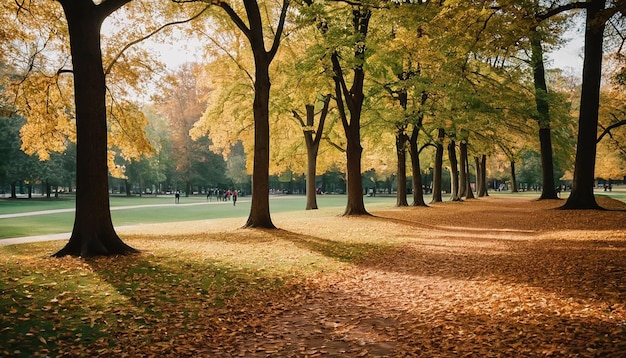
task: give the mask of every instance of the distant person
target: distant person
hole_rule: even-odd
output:
[[[234,190],[232,193],[233,206],[237,205],[236,204],[237,198],[239,194],[237,190]]]
[[[175,196],[175,204],[179,204],[180,198],[180,192],[178,191],[176,191]]]

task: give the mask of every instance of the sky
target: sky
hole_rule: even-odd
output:
[[[546,67],[551,68],[559,68],[564,70],[573,69],[578,71],[582,74],[584,43],[584,36],[580,25],[567,30],[564,35],[565,45],[556,51],[546,54],[548,62]]]

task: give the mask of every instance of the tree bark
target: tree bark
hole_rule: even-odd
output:
[[[396,207],[408,206],[407,198],[406,171],[406,147],[407,137],[405,132],[406,128],[405,124],[397,127],[396,138],[397,169],[396,182],[397,180]]]
[[[558,198],[555,186],[553,156],[551,138],[551,122],[547,97],[548,92],[546,83],[541,36],[537,30],[532,28],[531,37],[531,41],[532,53],[531,57],[533,72],[535,92],[535,100],[539,118],[537,119],[539,128],[540,151],[542,167],[542,193],[539,200],[548,199],[556,199]]]
[[[431,203],[442,202],[442,177],[443,155],[444,149],[443,145],[443,141],[445,136],[445,131],[443,128],[439,128],[438,131],[437,142],[435,143],[436,149],[434,165],[433,172],[433,194],[432,198]]]
[[[250,213],[247,221],[244,227],[275,228],[270,216],[269,201],[269,146],[270,140],[269,117],[269,106],[270,86],[269,67],[270,61],[263,58],[267,56],[255,55],[255,96],[253,104],[254,124],[254,150],[252,184],[252,196]]]
[[[465,140],[462,140],[459,144],[459,184],[458,195],[460,199],[467,196],[467,191],[468,186],[467,185],[468,180],[467,165],[467,145]]]
[[[479,175],[481,179],[480,184],[478,188],[478,197],[481,197],[488,196],[487,183],[486,159],[487,156],[483,154],[480,161],[480,164],[477,164],[477,178]],[[480,175],[479,174],[479,170],[478,169],[480,166]]]
[[[421,126],[421,119],[418,124],[419,125],[414,126],[411,136],[409,139],[409,144],[411,160],[412,177],[413,195],[413,201],[411,206],[427,206],[424,199],[423,185],[422,181],[420,160],[419,156],[418,143],[418,136]]]
[[[516,176],[515,165],[515,161],[511,161],[511,180],[512,184],[511,192],[518,192]]]
[[[469,157],[468,153],[467,142],[465,141],[461,144],[465,147],[464,151],[465,161],[464,159],[465,165],[465,169],[464,167],[466,181],[465,182],[465,195],[466,199],[473,199],[475,198],[471,186],[471,178],[469,162]]]
[[[123,243],[115,231],[111,220],[108,191],[106,101],[106,87],[100,45],[100,29],[102,22],[107,16],[130,0],[107,0],[96,5],[90,0],[59,0],[64,10],[68,25],[73,68],[76,114],[77,141],[76,166],[76,206],[74,226],[69,242],[53,256],[58,257],[68,255],[86,257],[104,255],[134,254],[137,250]]]
[[[579,116],[579,123],[572,191],[562,209],[599,209],[600,207],[597,203],[593,192],[595,176],[596,143],[602,66],[604,22],[598,21],[597,18],[605,7],[605,0],[594,0],[589,3],[586,16],[585,43],[583,69],[583,78]]]
[[[451,178],[451,201],[460,201],[459,192],[459,172],[457,159],[456,152],[456,144],[454,140],[450,140],[448,147],[448,155],[450,164]]]

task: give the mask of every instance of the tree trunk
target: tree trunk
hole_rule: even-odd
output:
[[[515,167],[515,162],[513,161],[511,161],[511,180],[512,184],[511,192],[518,192],[516,176]]]
[[[102,255],[114,255],[134,253],[136,250],[122,242],[114,230],[111,219],[108,192],[107,148],[107,131],[105,93],[106,89],[100,45],[100,27],[103,20],[112,12],[130,0],[108,0],[96,6],[92,1],[60,0],[68,23],[73,68],[76,114],[77,142],[76,165],[76,206],[74,226],[69,242],[53,256],[58,257],[68,255],[86,257]]]
[[[487,155],[483,154],[480,161],[480,165],[477,165],[477,178],[479,174],[478,168],[480,167],[480,178],[481,178],[479,187],[478,188],[478,196],[481,197],[488,196],[487,183],[486,156]]]
[[[469,163],[469,159],[467,147],[467,143],[465,143],[465,161],[466,183],[466,199],[473,199],[475,198],[471,185],[471,176]]]
[[[413,127],[413,131],[409,140],[409,144],[411,160],[412,179],[413,193],[413,199],[412,206],[427,206],[424,200],[424,196],[420,162],[418,146],[418,137],[419,131],[421,127],[421,122],[419,125]]]
[[[475,156],[474,158],[476,171],[476,197],[480,197],[484,196],[480,194],[480,187],[481,189],[483,179],[481,174],[482,170],[481,162],[479,157]]]
[[[462,140],[459,144],[459,186],[458,195],[460,199],[467,196],[468,181],[467,162],[467,144],[465,140]]]
[[[448,147],[448,155],[450,164],[451,178],[451,201],[460,201],[459,192],[459,172],[457,159],[456,152],[456,145],[454,140],[450,140]]]
[[[406,172],[406,145],[407,137],[405,133],[406,126],[398,126],[396,134],[396,143],[397,165],[397,174],[396,176],[397,186],[396,205],[397,207],[408,206],[407,197]]]
[[[596,20],[605,6],[605,0],[595,0],[590,2],[586,14],[586,23],[583,70],[583,78],[579,116],[579,123],[572,191],[562,209],[599,209],[600,207],[597,203],[593,192],[595,175],[596,143],[602,67],[603,43],[603,34],[606,23]]]
[[[250,214],[244,227],[271,228],[275,228],[270,216],[269,203],[269,144],[270,140],[269,119],[269,100],[270,92],[269,61],[263,61],[263,56],[256,55],[255,58],[256,69],[255,78],[255,96],[253,104],[254,124],[254,150],[252,184],[252,194]]]
[[[540,151],[542,167],[542,193],[539,199],[557,199],[558,197],[555,189],[554,170],[551,137],[551,122],[547,97],[548,92],[546,83],[543,56],[543,50],[541,42],[541,35],[533,28],[531,35],[533,75],[534,76],[535,98],[536,106],[539,116],[538,120],[539,130]]]
[[[369,215],[365,208],[363,198],[363,190],[361,174],[361,163],[362,149],[360,141],[360,124],[357,125],[353,118],[352,122],[350,126],[350,130],[346,132],[347,146],[346,156],[347,160],[347,204],[344,213],[345,216],[356,215]]]
[[[435,158],[433,172],[433,194],[432,198],[431,203],[442,202],[442,177],[443,155],[444,150],[443,143],[445,132],[444,128],[439,128],[437,137]]]
[[[17,192],[16,183],[14,180],[12,183],[11,181],[10,188],[11,186],[10,191],[11,191],[10,196],[11,199],[17,199]]]
[[[124,179],[125,189],[125,195],[127,196],[131,196],[131,192],[130,183],[128,180],[129,179]],[[141,195],[141,187],[140,189],[140,197]]]
[[[318,207],[316,199],[317,195],[316,190],[316,168],[317,162],[318,146],[314,148],[309,148],[307,143],[307,164],[306,187],[306,210],[318,209]]]

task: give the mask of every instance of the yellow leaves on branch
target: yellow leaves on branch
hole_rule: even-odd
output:
[[[137,105],[127,101],[115,102],[111,100],[113,103],[109,106],[107,115],[109,124],[109,147],[114,147],[120,150],[123,158],[128,160],[133,159],[137,159],[144,155],[152,155],[153,149],[144,129],[148,124],[147,118]]]
[[[73,113],[73,99],[72,84],[61,77],[48,77],[33,74],[29,77],[17,88],[15,103],[17,108],[17,113],[26,118],[26,123],[19,132],[22,140],[22,150],[29,155],[37,154],[40,160],[48,160],[51,152],[64,152],[68,140],[75,142],[76,138],[75,123]]]

